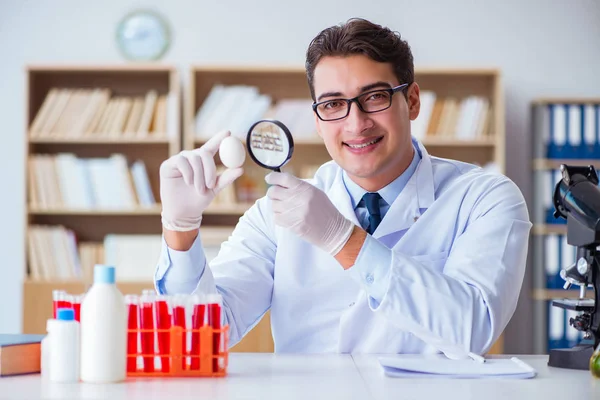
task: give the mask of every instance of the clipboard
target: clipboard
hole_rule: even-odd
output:
[[[533,378],[537,375],[537,371],[527,363],[516,357],[500,359],[486,359],[484,363],[477,362],[471,359],[464,359],[454,360],[441,355],[411,356],[404,355],[398,356],[380,357],[379,361],[386,376],[399,378],[458,379],[528,379]]]

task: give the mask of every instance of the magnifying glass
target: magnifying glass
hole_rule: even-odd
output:
[[[288,128],[281,122],[277,120],[265,119],[254,123],[250,128],[246,139],[247,145],[247,150],[252,159],[259,165],[263,167],[277,172],[281,172],[280,168],[286,164],[291,158],[294,147],[293,138]]]

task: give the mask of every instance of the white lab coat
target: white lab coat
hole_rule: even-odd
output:
[[[269,308],[276,352],[413,353],[445,352],[449,356],[460,357],[463,351],[485,353],[499,336],[509,321],[516,307],[525,269],[530,223],[524,199],[515,184],[503,175],[488,173],[473,165],[429,156],[423,146],[415,141],[422,155],[418,167],[373,234],[369,235],[353,267],[344,271],[333,257],[286,230],[274,225],[269,198],[263,198],[247,211],[208,269],[202,269],[205,262],[199,238],[188,252],[173,251],[164,244],[155,278],[157,289],[163,293],[186,292],[219,292],[223,297],[226,321],[230,327],[230,345],[237,343],[261,318]],[[311,182],[324,191],[344,216],[360,226],[342,179],[342,169],[332,161],[320,168]]]

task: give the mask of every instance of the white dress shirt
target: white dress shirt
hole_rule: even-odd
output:
[[[507,325],[515,310],[525,270],[529,233],[531,226],[525,202],[518,187],[504,175],[489,173],[474,165],[430,156],[422,145],[413,138],[413,145],[420,151],[418,165],[372,235],[368,235],[354,265],[345,271],[333,257],[286,230],[274,225],[269,198],[261,198],[241,217],[229,240],[224,243],[208,269],[199,236],[188,251],[174,251],[164,244],[155,275],[156,289],[162,293],[219,292],[223,297],[224,306],[223,321],[230,326],[230,347],[237,343],[270,309],[273,338],[276,352],[409,353],[432,353],[441,351],[452,357],[459,357],[469,351],[481,354],[489,349]],[[344,182],[344,171],[331,160],[321,167],[310,182],[325,192],[341,213],[359,226],[352,199]]]

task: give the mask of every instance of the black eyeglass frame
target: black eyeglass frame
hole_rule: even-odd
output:
[[[392,104],[392,99],[394,94],[400,91],[405,91],[410,84],[406,83],[392,88],[388,88],[376,89],[362,93],[355,97],[350,99],[338,98],[330,99],[315,103],[312,104],[312,108],[315,113],[320,120],[327,122],[339,120],[346,118],[349,115],[352,103],[355,102],[361,111],[365,113],[375,113],[383,111],[390,108]],[[363,108],[358,99],[366,95],[380,91],[384,91],[390,93],[390,101],[388,106],[382,109],[374,111],[367,111]],[[344,116],[332,119],[326,119],[322,118],[317,110],[319,105],[327,103],[333,101],[343,101],[347,103],[347,111]]]

